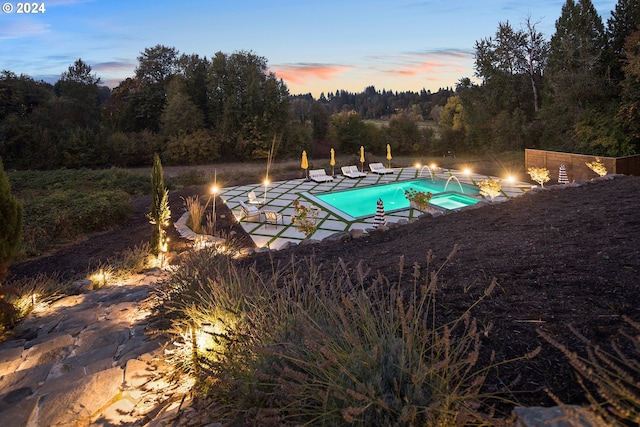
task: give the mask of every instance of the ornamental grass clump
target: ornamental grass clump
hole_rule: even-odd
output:
[[[39,308],[44,308],[57,299],[63,296],[64,290],[57,275],[51,275],[39,274],[36,276],[22,279],[8,283],[0,287],[0,338],[19,321],[23,319],[30,313]]]
[[[312,258],[301,260],[292,257],[288,266],[276,268],[267,277],[247,268],[238,269],[223,256],[206,257],[203,253],[193,255],[174,276],[169,305],[179,316],[172,324],[182,357],[178,364],[197,378],[199,390],[212,400],[210,419],[255,425],[359,425],[368,426],[413,425],[453,426],[474,424],[501,425],[507,422],[492,413],[486,402],[498,395],[483,391],[483,384],[491,368],[500,363],[487,356],[481,364],[480,336],[488,334],[490,326],[480,327],[470,315],[471,309],[491,294],[496,282],[458,319],[440,325],[436,315],[439,268],[431,269],[432,254],[428,255],[426,270],[415,264],[409,284],[389,280],[382,275],[372,276],[361,265],[349,266],[339,262],[332,266],[315,265]],[[404,266],[400,263],[400,278],[404,273]]]
[[[611,350],[607,351],[599,346],[594,346],[583,334],[571,327],[571,331],[585,346],[585,351],[581,354],[571,350],[564,344],[556,340],[541,329],[538,330],[539,335],[565,355],[577,375],[578,380],[584,390],[589,402],[589,409],[595,418],[599,426],[617,426],[640,425],[640,324],[626,316],[622,316],[628,330],[621,330],[619,339],[611,340]],[[566,407],[557,396],[549,393],[558,404]],[[571,413],[571,408],[567,408],[567,412]]]
[[[117,281],[122,280],[134,274],[139,273],[145,269],[155,266],[155,257],[150,254],[149,243],[143,243],[132,248],[128,248],[121,252],[109,258],[90,271],[87,277],[93,284],[93,290]]]
[[[197,233],[201,233],[202,229],[202,221],[205,215],[205,211],[206,207],[201,204],[198,196],[191,196],[184,199],[186,209],[189,214],[186,224],[193,232]]]

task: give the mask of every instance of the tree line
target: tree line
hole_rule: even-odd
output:
[[[175,48],[159,45],[141,51],[135,73],[110,91],[80,58],[53,85],[6,70],[0,74],[0,157],[8,169],[36,169],[150,165],[156,152],[165,164],[194,164],[221,161],[249,161],[267,158],[275,147],[275,158],[297,157],[303,149],[312,155],[325,155],[318,147],[332,146],[338,153],[356,155],[361,144],[370,152],[383,156],[386,143],[398,154],[441,155],[445,153],[479,153],[537,148],[616,156],[637,153],[640,149],[640,48],[640,9],[637,0],[619,0],[605,26],[590,0],[566,0],[550,41],[536,29],[537,23],[528,18],[519,29],[501,21],[495,35],[475,43],[475,75],[480,83],[462,77],[454,89],[444,88],[437,91],[398,92],[367,86],[361,94],[338,90],[316,98],[309,94],[291,96],[285,83],[268,70],[266,59],[246,50],[229,54],[218,52],[210,58],[178,52]],[[385,118],[384,127],[372,120]]]
[[[356,151],[360,145],[383,150],[387,140],[406,140],[405,136],[385,135],[383,129],[362,120],[393,116],[420,117],[430,111],[433,101],[443,106],[452,91],[410,93],[378,92],[372,86],[360,95],[340,90],[316,101],[309,95],[290,96],[287,86],[268,70],[266,59],[249,52],[217,53],[210,59],[194,54],[180,54],[175,48],[158,45],[141,52],[134,75],[110,90],[82,59],[75,61],[54,85],[5,70],[0,75],[0,156],[8,169],[35,169],[121,166],[126,167],[151,164],[154,153],[159,153],[165,164],[200,164],[218,161],[248,161],[266,158],[275,145],[279,157],[298,156],[304,148],[313,155],[313,142],[333,138],[332,147]],[[415,123],[401,119],[410,124],[411,139],[424,140]],[[347,121],[354,129],[345,129],[343,116],[354,111],[363,113]],[[348,139],[341,145],[341,137]]]
[[[481,83],[473,84],[469,78],[460,79],[455,94],[448,101],[440,118],[443,142],[457,151],[482,152],[529,148],[536,148],[606,156],[623,156],[640,152],[640,7],[637,0],[619,0],[605,26],[590,0],[567,0],[555,25],[555,32],[549,41],[536,29],[537,23],[528,18],[520,28],[515,28],[508,22],[500,22],[494,36],[477,41],[475,45],[475,71]]]

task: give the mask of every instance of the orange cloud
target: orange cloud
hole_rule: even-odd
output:
[[[274,72],[277,77],[291,83],[304,84],[309,78],[318,78],[324,80],[329,80],[335,75],[352,69],[354,67],[348,66],[341,66],[335,65],[311,63],[313,64],[282,65],[270,67],[270,71]]]
[[[426,74],[432,75],[450,72],[453,70],[462,70],[461,61],[467,60],[472,57],[469,52],[460,50],[439,50],[435,51],[416,52],[393,56],[379,57],[376,59],[386,61],[390,65],[378,71],[386,74],[405,77]]]

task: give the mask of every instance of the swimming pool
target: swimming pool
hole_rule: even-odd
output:
[[[477,188],[465,185],[461,185],[456,182],[451,181],[448,186],[444,180],[429,180],[425,179],[399,182],[314,195],[316,198],[330,206],[354,218],[370,216],[376,213],[378,197],[382,199],[386,212],[409,208],[409,201],[405,196],[404,191],[413,188],[418,191],[429,192],[433,194],[430,204],[448,210],[453,210],[478,203],[478,199],[471,196],[480,194]],[[464,194],[456,192],[461,190]]]

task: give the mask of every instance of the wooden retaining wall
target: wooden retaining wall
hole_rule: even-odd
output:
[[[525,149],[525,169],[532,167],[543,167],[548,169],[551,179],[549,184],[553,184],[557,183],[560,165],[565,164],[569,181],[578,181],[589,180],[598,176],[598,175],[586,166],[586,162],[593,162],[596,156],[531,149]],[[631,175],[640,176],[640,155],[620,157],[606,157],[598,156],[606,168],[608,173]]]

